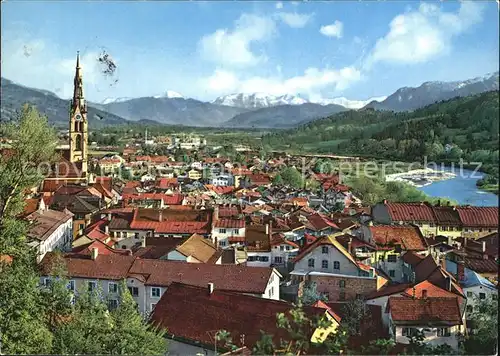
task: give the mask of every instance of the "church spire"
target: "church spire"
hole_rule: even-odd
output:
[[[86,107],[84,99],[83,86],[83,79],[82,72],[80,64],[80,58],[79,51],[77,51],[76,69],[75,73],[74,82],[73,108],[73,111],[77,107],[79,107],[83,114],[86,112]]]

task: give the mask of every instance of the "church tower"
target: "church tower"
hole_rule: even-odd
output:
[[[77,55],[75,78],[74,76],[74,90],[73,99],[71,100],[70,109],[69,132],[70,142],[69,161],[74,163],[81,164],[82,177],[87,177],[88,166],[87,162],[88,132],[87,109],[87,105],[84,98],[83,89],[82,70],[81,72],[79,53]]]

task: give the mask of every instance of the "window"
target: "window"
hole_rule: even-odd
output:
[[[379,259],[378,257],[379,261],[382,261],[383,263],[384,259],[384,255],[379,255]]]
[[[469,291],[468,290],[466,294],[467,298],[472,298],[473,296],[473,292]]]
[[[311,259],[308,259],[308,267],[313,267],[314,269],[315,265],[315,260],[313,258],[309,258]]]
[[[219,246],[224,247],[225,247],[227,242],[223,240],[224,241],[219,241]]]
[[[396,277],[395,276],[395,270],[389,270],[389,276],[392,278]]]
[[[93,292],[96,288],[96,282],[94,281],[89,281],[88,284],[88,290],[89,292]]]
[[[83,224],[79,224],[79,230],[83,230],[85,227],[85,225]]]
[[[438,328],[437,331],[437,336],[445,337],[449,337],[450,335],[450,329],[448,328]]]
[[[116,309],[118,306],[118,300],[114,299],[110,299],[108,302],[108,309],[111,310]]]
[[[482,299],[486,299],[486,294],[484,293],[479,293],[479,299],[484,300]]]
[[[239,233],[239,229],[233,229],[233,234],[234,234],[238,235]]]
[[[255,256],[248,256],[247,261],[253,262],[251,261],[257,261],[257,258],[259,257]]]
[[[362,295],[358,293],[356,293],[355,298],[359,300],[360,299],[362,299]]]
[[[388,255],[387,261],[390,262],[397,262],[397,255],[393,254],[389,254],[391,255]]]
[[[402,331],[402,335],[405,336],[410,337],[412,333],[412,328],[403,328]]]
[[[118,285],[116,283],[110,282],[108,285],[108,292],[111,293],[117,293],[118,291]]]
[[[322,253],[324,254],[328,254],[328,246],[322,246]]]
[[[285,247],[286,246],[281,245],[280,247],[280,251],[284,251]]]
[[[340,262],[338,261],[334,261],[333,264],[333,268],[339,270],[340,268]]]
[[[429,225],[432,229],[434,227],[434,223],[430,223]]]
[[[219,233],[224,234],[226,233],[226,229],[219,229]]]
[[[68,289],[72,291],[75,291],[75,282],[74,280],[70,280],[68,283]]]
[[[159,298],[160,296],[160,288],[158,287],[152,287],[151,290],[151,297]]]
[[[279,256],[275,256],[274,261],[274,263],[279,264],[283,263],[283,257]]]
[[[122,249],[126,249],[128,247],[126,245],[122,245]]]
[[[269,257],[267,256],[259,256],[259,258],[258,258],[260,262],[269,262]]]
[[[326,260],[322,260],[322,267],[323,269],[327,269],[328,267],[328,261]]]
[[[345,291],[340,291],[339,296],[339,300],[341,301],[345,300]]]
[[[467,305],[466,309],[468,313],[472,313],[473,311],[473,306],[471,305]]]
[[[128,288],[130,292],[133,297],[137,297],[139,296],[139,292],[138,287],[128,287]]]
[[[345,280],[339,280],[339,287],[341,288],[345,288],[345,284],[346,284]]]
[[[139,239],[139,233],[135,233],[134,235],[135,239]]]

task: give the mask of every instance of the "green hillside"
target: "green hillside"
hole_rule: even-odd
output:
[[[277,149],[303,149],[320,153],[329,153],[346,154],[405,161],[422,161],[426,155],[428,162],[459,162],[461,158],[466,162],[483,162],[482,170],[498,178],[499,147],[499,91],[492,91],[482,94],[440,102],[412,112],[386,112],[369,110],[350,111],[337,114],[306,124],[294,129],[268,134],[262,137],[263,143]]]

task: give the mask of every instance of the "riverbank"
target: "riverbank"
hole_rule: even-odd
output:
[[[389,174],[385,176],[387,182],[394,181],[404,182],[411,185],[415,187],[423,187],[431,184],[435,182],[451,179],[457,176],[455,173],[447,171],[439,171],[429,168],[422,169],[418,169],[412,170],[402,173]]]
[[[499,185],[497,184],[487,184],[485,185],[477,186],[477,188],[481,190],[499,195]]]

